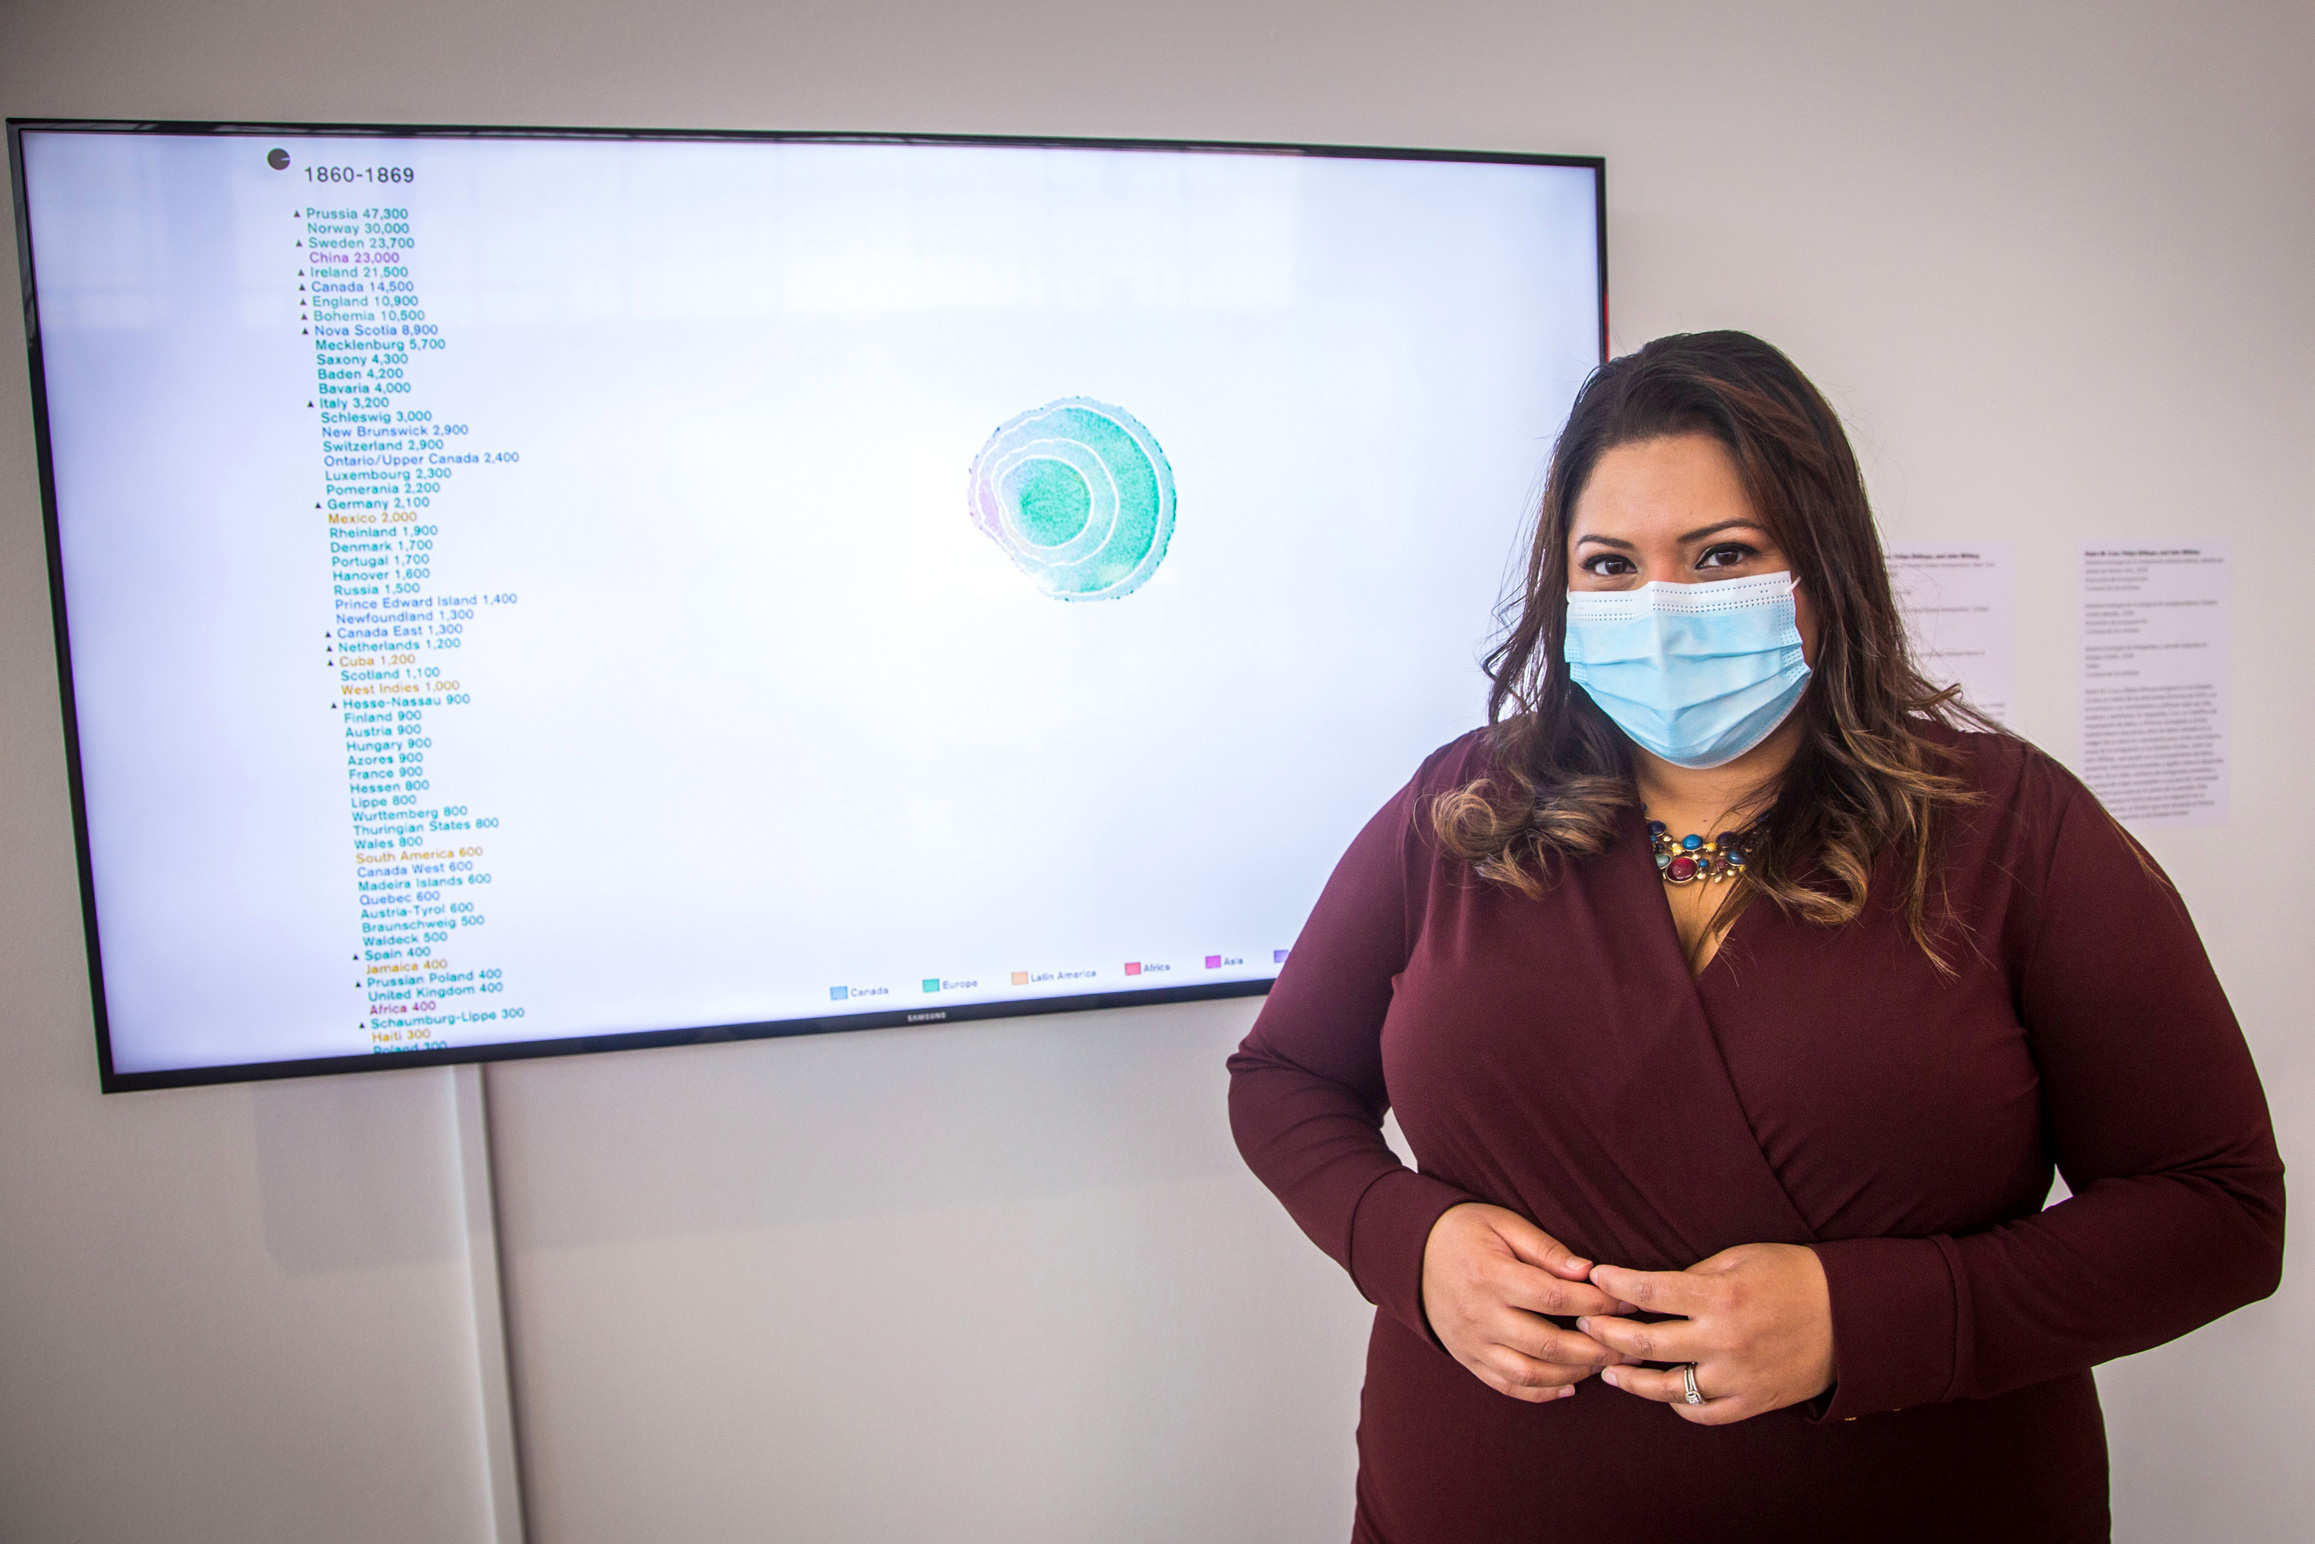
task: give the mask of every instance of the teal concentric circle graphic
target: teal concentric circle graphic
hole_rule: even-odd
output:
[[[1157,569],[1166,554],[1174,523],[1175,493],[1170,465],[1153,435],[1121,407],[1072,396],[1020,414],[998,428],[972,463],[969,488],[971,518],[1046,595],[1068,601],[1119,599],[1134,592]]]

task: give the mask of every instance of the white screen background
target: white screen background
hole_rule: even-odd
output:
[[[114,1066],[123,1073],[368,1053],[371,1045],[336,673],[321,646],[335,625],[312,351],[287,265],[294,210],[388,204],[409,209],[409,270],[446,347],[413,361],[413,398],[519,462],[457,469],[432,499],[434,591],[520,595],[474,618],[454,665],[472,706],[429,715],[428,801],[488,814],[486,918],[445,949],[496,969],[525,1016],[448,1030],[457,1046],[1269,977],[1346,841],[1430,749],[1481,719],[1480,651],[1552,436],[1598,349],[1595,189],[1586,167],[993,146],[208,138],[27,132],[23,142],[85,797]],[[1044,597],[966,517],[966,469],[999,422],[1069,395],[1123,406],[1163,445],[1179,502],[1165,562],[1124,600],[1071,604]],[[345,193],[305,185],[307,165],[410,166],[408,187]],[[889,987],[891,996],[830,1001],[834,984]],[[1097,973],[1018,988],[1010,971]]]

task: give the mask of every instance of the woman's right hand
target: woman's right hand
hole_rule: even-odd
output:
[[[1498,1207],[1469,1201],[1442,1213],[1427,1238],[1422,1267],[1422,1305],[1434,1332],[1449,1352],[1487,1386],[1517,1399],[1539,1403],[1572,1395],[1574,1383],[1627,1359],[1584,1334],[1552,1324],[1545,1315],[1619,1314],[1631,1310],[1586,1280],[1592,1265],[1516,1213]]]

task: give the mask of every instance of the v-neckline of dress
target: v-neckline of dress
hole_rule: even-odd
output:
[[[1635,805],[1625,818],[1625,833],[1636,850],[1638,866],[1644,869],[1658,913],[1658,933],[1675,958],[1680,974],[1687,979],[1701,1003],[1707,980],[1754,908],[1748,903],[1723,930],[1709,957],[1698,968],[1691,970],[1675,914],[1665,891],[1667,883],[1655,866],[1653,848],[1647,833],[1645,812]]]
[[[1702,1167],[1725,1192],[1726,1228],[1718,1242],[1674,1268],[1682,1268],[1731,1241],[1805,1242],[1815,1237],[1766,1155],[1721,1049],[1721,1020],[1731,999],[1721,980],[1738,966],[1721,958],[1755,936],[1750,904],[1732,923],[1702,972],[1690,973],[1637,808],[1621,827],[1634,852],[1605,854],[1615,874],[1613,914],[1625,914],[1639,897],[1659,911],[1650,936],[1633,935],[1638,967],[1664,994],[1648,1009],[1635,1002],[1633,1066],[1654,1099],[1672,1087],[1680,1090],[1684,1144],[1664,1165],[1642,1164],[1654,1180],[1674,1187],[1693,1186]],[[1659,973],[1669,970],[1686,983],[1685,996]],[[1699,1247],[1711,1241],[1701,1236],[1690,1242]]]

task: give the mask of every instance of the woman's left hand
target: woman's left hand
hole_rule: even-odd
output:
[[[1703,1404],[1688,1404],[1682,1371],[1610,1366],[1599,1377],[1618,1389],[1672,1405],[1675,1413],[1694,1423],[1712,1425],[1735,1422],[1812,1398],[1831,1386],[1836,1373],[1828,1286],[1822,1266],[1812,1249],[1784,1244],[1750,1244],[1725,1250],[1682,1272],[1648,1272],[1597,1264],[1589,1275],[1602,1290],[1642,1309],[1681,1317],[1656,1323],[1596,1315],[1577,1319],[1580,1332],[1637,1361],[1692,1363]]]

